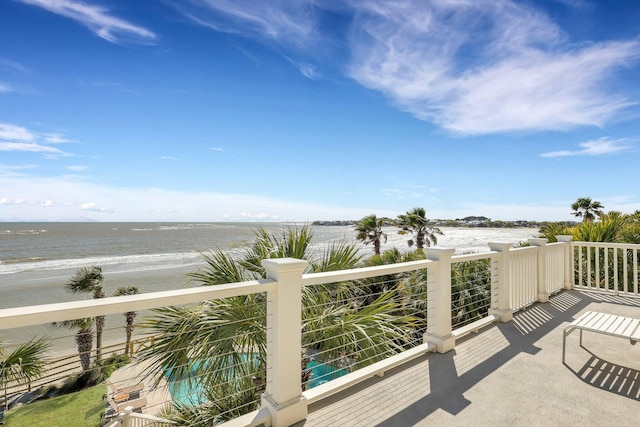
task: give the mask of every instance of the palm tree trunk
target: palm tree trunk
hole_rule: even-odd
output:
[[[78,349],[80,361],[83,372],[87,372],[90,370],[91,362],[91,357],[92,341],[93,339],[91,329],[82,328],[78,332],[75,339]]]
[[[132,334],[135,327],[134,324],[134,319],[136,315],[136,312],[128,312],[124,315],[126,315],[126,324],[125,328],[126,332],[126,338],[125,355],[132,356],[132,352],[130,349]]]
[[[102,360],[102,340],[103,332],[105,321],[105,316],[96,316],[96,361],[99,365]]]

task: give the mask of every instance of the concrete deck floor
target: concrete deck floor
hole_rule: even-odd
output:
[[[579,347],[579,331],[568,336],[566,365],[562,364],[562,333],[565,326],[584,311],[592,310],[640,318],[640,299],[610,296],[593,292],[563,291],[544,304],[536,304],[516,314],[513,322],[492,325],[459,341],[455,349],[445,354],[428,354],[390,371],[381,378],[376,377],[312,405],[307,420],[297,423],[295,427],[346,426],[376,426],[380,427],[429,426],[635,426],[640,425],[640,345],[632,346],[628,340],[587,332],[583,336],[583,347]]]

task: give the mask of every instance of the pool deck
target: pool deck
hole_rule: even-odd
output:
[[[168,403],[172,400],[166,381],[162,379],[158,386],[154,386],[151,378],[144,378],[142,374],[144,371],[144,365],[140,363],[132,363],[114,371],[110,378],[111,382],[122,388],[136,385],[142,382],[144,386],[140,394],[140,398],[146,398],[147,404],[142,408],[142,412],[146,414],[155,415]],[[107,386],[107,393],[113,392]]]

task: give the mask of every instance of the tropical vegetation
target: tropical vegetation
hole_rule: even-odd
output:
[[[630,214],[626,214],[616,211],[610,211],[606,213],[600,213],[597,221],[587,221],[574,225],[568,225],[564,223],[549,223],[540,228],[540,233],[541,237],[547,238],[549,242],[556,242],[556,235],[571,235],[574,241],[599,242],[624,243],[640,243],[640,210]]]
[[[572,211],[572,215],[583,219],[583,222],[593,222],[596,216],[602,215],[604,207],[599,201],[595,201],[588,197],[581,197],[576,200],[571,206]]]
[[[137,315],[136,311],[131,311],[124,313],[125,319],[125,330],[126,334],[125,355],[127,356],[132,356],[131,344],[132,336],[135,326],[134,322]],[[118,296],[135,295],[139,294],[139,289],[135,286],[124,286],[116,289],[113,296]]]
[[[443,235],[442,231],[437,227],[433,226],[426,216],[425,208],[417,207],[404,214],[398,215],[398,226],[402,229],[398,232],[401,234],[406,234],[415,235],[415,239],[409,239],[408,242],[409,247],[416,246],[418,250],[422,250],[425,246],[429,247],[433,242],[433,246],[437,244],[437,235]]]
[[[376,255],[380,255],[382,240],[387,241],[387,234],[383,231],[383,227],[389,223],[388,219],[384,218],[377,218],[375,214],[371,214],[362,218],[361,220],[357,222],[355,226],[356,238],[365,244],[373,243],[374,247],[374,252]]]
[[[558,235],[571,235],[574,241],[640,244],[640,210],[630,214],[626,214],[616,211],[604,212],[600,203],[589,198],[581,198],[571,206],[575,213],[576,209],[583,209],[579,212],[583,218],[583,222],[573,225],[562,223],[549,223],[540,228],[540,235],[550,242],[555,242]],[[589,286],[603,288],[607,286],[611,289],[615,287],[621,291],[626,291],[632,288],[634,281],[633,275],[625,275],[625,265],[632,265],[638,262],[631,250],[620,247],[607,249],[589,248],[574,248],[574,255],[575,266],[574,271],[576,283],[589,283]],[[596,268],[607,265],[614,268]]]
[[[50,342],[44,338],[31,340],[18,346],[13,351],[9,352],[0,345],[0,387],[4,395],[5,411],[9,409],[8,389],[13,384],[27,384],[39,378],[44,374],[47,364],[44,357],[46,352],[50,346]]]
[[[78,319],[63,321],[54,323],[54,327],[77,330],[75,338],[82,371],[85,373],[90,372],[91,368],[91,356],[93,344],[93,326],[95,322],[95,318],[82,318]]]
[[[159,335],[153,346],[137,354],[139,359],[152,368],[147,372],[158,381],[165,377],[170,382],[183,381],[188,378],[197,383],[192,389],[205,390],[204,403],[196,408],[177,404],[173,409],[173,419],[187,425],[200,425],[198,420],[228,419],[238,414],[220,407],[214,401],[216,396],[239,400],[238,405],[248,412],[256,407],[264,387],[266,352],[266,294],[253,294],[178,307],[168,307],[156,310],[142,323],[147,331]],[[302,300],[302,381],[310,376],[303,360],[315,359],[321,363],[337,364],[347,369],[355,369],[401,351],[410,340],[415,324],[414,318],[403,310],[398,286],[382,290],[375,296],[365,295],[357,283],[341,283],[303,287]],[[272,234],[261,228],[256,231],[253,242],[236,258],[219,248],[204,254],[205,267],[190,276],[199,285],[216,285],[264,278],[267,274],[261,264],[262,259],[290,257],[309,261],[308,272],[316,272],[349,269],[358,266],[361,259],[357,244],[339,240],[320,252],[312,248],[312,232],[309,226],[285,228],[280,235]]]
[[[102,284],[103,280],[102,268],[98,266],[92,266],[79,269],[65,286],[67,289],[75,294],[82,293],[91,293],[94,299],[97,299],[106,297]],[[105,321],[105,316],[95,316],[96,336],[96,362],[100,364],[102,357],[102,338]]]

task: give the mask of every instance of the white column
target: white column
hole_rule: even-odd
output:
[[[499,253],[492,258],[492,291],[496,290],[498,296],[497,300],[497,304],[490,309],[489,314],[494,314],[499,316],[501,322],[510,322],[513,318],[513,311],[511,307],[511,294],[510,271],[510,251],[512,247],[512,243],[488,243],[490,250]]]
[[[124,409],[120,414],[122,422],[122,427],[132,427],[133,423],[132,416],[130,415],[134,412],[134,408],[132,406],[128,406],[124,408]]]
[[[565,289],[569,290],[573,289],[574,278],[574,274],[573,251],[571,245],[571,243],[573,236],[569,235],[557,235],[556,238],[558,242],[565,243],[564,254],[564,285]]]
[[[429,260],[437,261],[429,265],[428,284],[427,284],[429,303],[428,308],[429,312],[428,316],[429,318],[427,332],[424,337],[424,342],[432,342],[436,344],[438,352],[443,353],[447,352],[455,347],[455,338],[452,334],[451,319],[451,258],[454,253],[455,249],[445,249],[427,248],[425,252]]]
[[[302,396],[301,379],[301,301],[302,275],[308,264],[307,261],[289,258],[267,259],[262,261],[262,265],[266,270],[267,278],[276,280],[277,284],[267,295],[267,375],[266,390],[262,397],[262,406],[268,409],[271,414],[271,425],[275,427],[284,427],[306,419],[308,412],[306,399]]]
[[[549,239],[543,238],[531,238],[527,241],[533,246],[538,247],[537,272],[538,295],[537,302],[549,302],[549,293],[547,292],[546,281],[546,270],[545,247]]]

